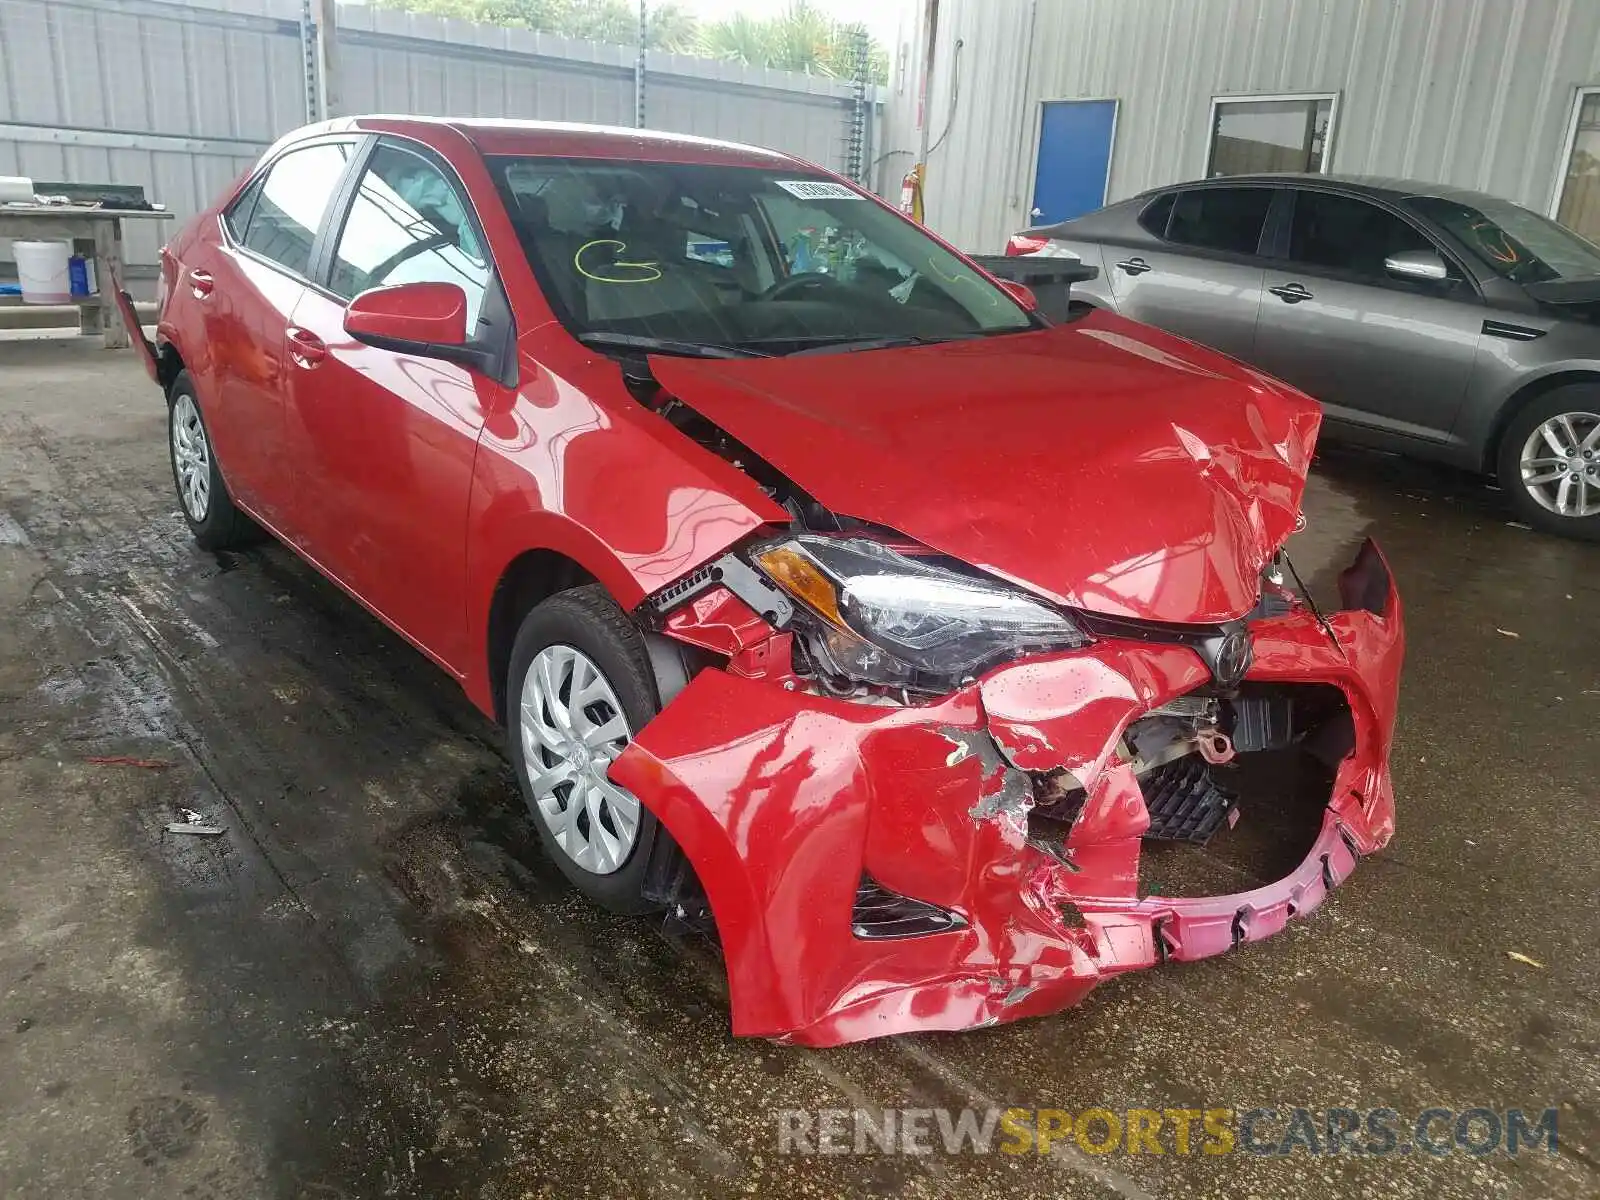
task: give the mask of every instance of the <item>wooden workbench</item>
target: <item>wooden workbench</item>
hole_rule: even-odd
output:
[[[173,220],[174,214],[168,212],[69,205],[0,205],[0,240],[64,240],[73,243],[73,252],[94,260],[98,294],[85,297],[73,297],[71,302],[79,307],[81,332],[86,335],[100,334],[107,349],[124,348],[130,344],[129,334],[111,298],[122,285],[122,220]]]

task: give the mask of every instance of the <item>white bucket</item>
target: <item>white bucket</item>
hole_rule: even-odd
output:
[[[70,246],[64,241],[18,241],[13,242],[14,255],[17,266],[23,301],[34,304],[65,304],[72,302],[69,271]]]

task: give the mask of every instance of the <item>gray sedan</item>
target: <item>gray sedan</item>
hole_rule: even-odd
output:
[[[1299,387],[1324,403],[1328,435],[1494,474],[1525,521],[1553,533],[1600,539],[1600,248],[1541,215],[1488,195],[1409,181],[1315,175],[1269,175],[1217,179],[1153,191],[1058,225],[1014,235],[1007,254],[1078,257],[1101,270],[1097,279],[1073,286],[1072,297],[1215,347]]]

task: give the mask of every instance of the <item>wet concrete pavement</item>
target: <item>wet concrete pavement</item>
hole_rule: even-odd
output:
[[[1410,653],[1394,769],[1401,824],[1392,846],[1286,934],[1212,961],[1126,976],[1061,1016],[968,1034],[908,1037],[822,1052],[731,1039],[715,947],[589,910],[537,856],[494,731],[432,666],[278,546],[218,557],[194,550],[177,514],[165,457],[162,403],[130,357],[64,343],[0,345],[0,1195],[11,1197],[470,1197],[683,1195],[1172,1196],[1588,1196],[1600,1191],[1600,1018],[1593,998],[1600,769],[1600,547],[1560,543],[1511,526],[1494,493],[1473,480],[1363,455],[1328,452],[1314,476],[1297,558],[1324,596],[1358,538],[1374,533],[1392,558],[1408,610]],[[1560,1109],[1560,1153],[1475,1156],[1088,1156],[1068,1144],[1049,1155],[779,1156],[778,1109],[1013,1106],[1069,1109],[1310,1107]],[[164,833],[187,807],[224,826],[213,840]],[[89,762],[120,755],[161,766]]]

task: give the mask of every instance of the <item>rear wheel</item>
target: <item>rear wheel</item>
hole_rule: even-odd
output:
[[[1501,445],[1498,468],[1500,482],[1521,517],[1536,528],[1556,534],[1589,540],[1600,540],[1600,386],[1574,385],[1555,389],[1527,406],[1512,422]]]
[[[223,481],[192,379],[187,371],[180,371],[169,388],[169,447],[173,476],[182,512],[198,545],[204,550],[223,550],[247,543],[257,534],[257,528],[234,504]]]
[[[596,584],[559,593],[533,609],[524,620],[513,648],[507,679],[507,725],[510,755],[542,847],[565,876],[592,901],[616,913],[644,914],[660,907],[643,897],[644,879],[657,829],[655,818],[633,795],[606,777],[610,764],[660,708],[641,632]]]

